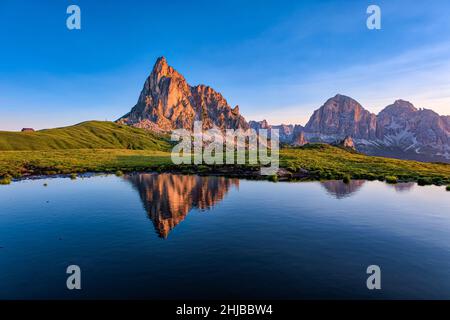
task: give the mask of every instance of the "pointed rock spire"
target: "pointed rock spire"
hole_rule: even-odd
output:
[[[130,112],[118,120],[122,123],[155,131],[169,132],[180,128],[192,130],[195,121],[202,120],[204,130],[215,126],[221,129],[236,128],[248,129],[248,124],[240,114],[238,107],[232,109],[222,95],[208,86],[200,85],[194,87],[190,86],[182,75],[168,64],[165,57],[158,57],[150,75],[147,79],[142,90],[137,103]]]

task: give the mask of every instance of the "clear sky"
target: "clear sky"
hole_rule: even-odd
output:
[[[247,120],[267,119],[271,123],[304,123],[314,110],[321,106],[327,98],[339,93],[351,96],[372,112],[378,112],[385,106],[400,98],[411,101],[418,107],[430,108],[442,114],[450,114],[450,0],[418,1],[390,0],[386,1],[344,0],[339,1],[229,0],[206,1],[80,0],[0,0],[0,130],[18,130],[23,127],[44,128],[68,125],[91,119],[114,120],[127,112],[136,102],[141,89],[157,57],[164,55],[170,64],[183,74],[191,85],[202,83],[211,86],[224,95],[232,106],[237,104]],[[66,7],[76,3],[81,9],[81,30],[68,30],[66,26]],[[366,26],[366,9],[372,3],[381,7],[381,30],[368,30]]]

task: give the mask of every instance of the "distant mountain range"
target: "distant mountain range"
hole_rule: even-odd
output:
[[[368,111],[352,98],[339,94],[329,99],[320,108],[315,111],[305,126],[297,125],[271,125],[266,120],[247,122],[240,113],[238,106],[231,108],[224,97],[209,86],[202,85],[190,86],[182,75],[169,65],[164,57],[157,59],[152,71],[145,83],[136,105],[117,122],[158,132],[168,132],[181,127],[192,131],[194,122],[202,120],[204,129],[215,127],[222,129],[231,128],[253,129],[257,130],[274,128],[279,129],[281,142],[292,145],[303,145],[309,142],[337,143],[345,139],[352,139],[357,150],[365,154],[423,161],[433,161],[450,162],[450,116],[442,116],[429,109],[417,109],[408,101],[398,100],[385,108],[377,115]]]

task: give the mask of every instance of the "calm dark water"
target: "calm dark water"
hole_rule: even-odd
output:
[[[59,178],[17,182],[7,186],[0,186],[0,299],[85,298],[317,298],[365,298],[420,299],[429,298],[450,299],[450,194],[442,187],[419,187],[413,184],[386,185],[380,182],[353,181],[349,186],[340,182],[282,183],[164,174],[136,174],[123,177],[101,176],[74,180]],[[79,265],[82,271],[82,291],[66,290],[66,267],[72,264]],[[381,267],[381,291],[371,291],[366,288],[366,267],[373,264]]]

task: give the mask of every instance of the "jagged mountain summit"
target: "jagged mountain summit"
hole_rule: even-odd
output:
[[[231,108],[224,97],[209,86],[202,85],[190,86],[182,75],[169,65],[164,57],[159,57],[156,62],[151,73],[148,77],[140,94],[138,101],[131,111],[117,121],[121,123],[159,132],[167,132],[181,128],[192,130],[195,121],[203,121],[203,130],[215,127],[220,129],[233,128],[248,129],[248,122],[240,115],[238,106]]]
[[[383,109],[377,116],[377,124],[376,139],[373,141],[363,141],[360,150],[367,153],[385,156],[390,156],[406,158],[415,160],[436,161],[442,161],[449,162],[450,158],[450,116],[441,116],[432,110],[426,109],[417,109],[410,102],[402,100],[397,100],[392,104]]]
[[[432,110],[415,108],[412,103],[402,100],[398,100],[386,107],[377,115],[371,113],[355,100],[349,97],[339,94],[329,99],[319,109],[315,110],[305,127],[298,126],[298,130],[294,130],[291,136],[285,138],[293,144],[297,139],[301,131],[308,142],[321,142],[337,144],[344,140],[351,139],[356,150],[367,154],[413,160],[450,162],[450,116],[441,116]],[[277,127],[271,126],[266,122],[267,127]]]

